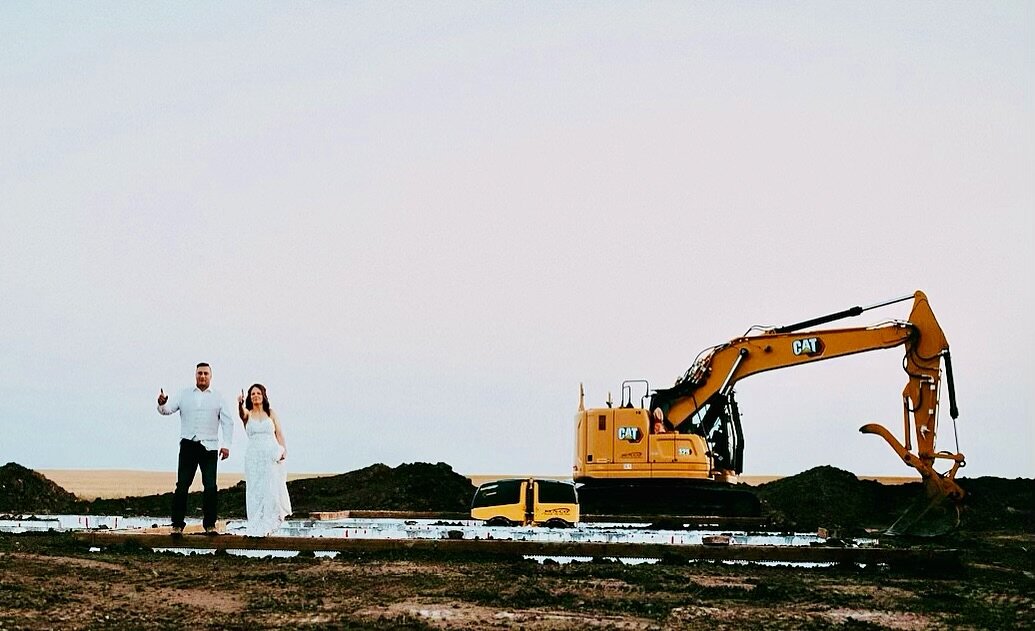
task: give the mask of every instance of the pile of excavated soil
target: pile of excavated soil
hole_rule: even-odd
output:
[[[452,512],[469,510],[475,488],[469,479],[453,471],[450,465],[441,462],[436,464],[420,463],[402,464],[394,468],[378,464],[340,475],[296,480],[288,484],[293,509],[306,511],[359,509]]]
[[[890,526],[915,502],[924,497],[923,485],[919,482],[902,484],[885,485],[871,480],[860,480],[850,472],[830,466],[820,466],[795,475],[761,485],[755,490],[777,524],[800,530],[813,530],[821,527],[846,533],[857,532],[865,528],[884,529]]]
[[[967,493],[961,518],[961,528],[965,530],[978,531],[997,530],[1035,532],[1035,479],[1007,479],[995,477],[959,478],[958,483]]]
[[[923,485],[919,482],[895,485],[885,485],[869,480],[860,480],[852,473],[829,466],[822,466],[759,486],[756,492],[777,524],[803,530],[811,530],[821,527],[851,532],[860,528],[887,528],[916,501],[924,496]],[[1035,479],[974,478],[960,478],[956,480],[966,493],[961,514],[961,528],[970,531],[1005,530],[1035,532]]]
[[[68,512],[76,503],[78,498],[39,473],[11,461],[0,468],[0,513],[28,513],[32,512],[51,513]]]
[[[294,515],[304,515],[313,511],[374,510],[453,512],[468,511],[475,489],[469,479],[457,473],[447,463],[405,463],[394,468],[378,463],[359,470],[337,475],[302,479],[287,482]],[[83,506],[84,510],[93,514],[147,515],[160,516],[170,513],[172,492],[165,494],[117,499],[99,499]],[[219,490],[219,513],[221,517],[246,517],[244,481],[233,487]],[[201,492],[190,494],[188,501],[188,515],[200,516]]]

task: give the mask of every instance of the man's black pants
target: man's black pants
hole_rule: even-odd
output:
[[[203,525],[207,528],[215,527],[217,511],[217,484],[216,479],[218,450],[206,450],[201,443],[181,438],[179,451],[177,481],[172,504],[172,526],[181,528],[185,526],[185,517],[189,488],[193,482],[197,469],[201,469],[203,488]]]

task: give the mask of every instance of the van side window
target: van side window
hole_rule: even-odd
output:
[[[541,503],[573,503],[577,502],[574,486],[564,482],[545,480],[538,481],[539,489],[539,493],[538,498]]]

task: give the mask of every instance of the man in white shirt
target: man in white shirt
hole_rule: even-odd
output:
[[[172,402],[162,388],[158,397],[158,411],[163,415],[169,415],[179,412],[181,423],[177,479],[172,505],[173,536],[183,535],[188,491],[200,466],[203,484],[203,523],[206,534],[212,535],[219,534],[215,528],[217,511],[217,447],[220,460],[229,457],[229,448],[233,435],[233,421],[221,396],[209,388],[211,380],[211,369],[208,363],[198,363],[196,369],[196,387],[183,390]],[[222,446],[219,439],[219,428],[222,428]]]

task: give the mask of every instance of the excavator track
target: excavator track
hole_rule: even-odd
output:
[[[582,513],[588,515],[606,515],[627,516],[648,515],[672,517],[727,517],[762,518],[762,510],[758,497],[743,485],[735,485],[707,480],[653,478],[636,480],[621,479],[587,480],[578,487],[579,501]]]

